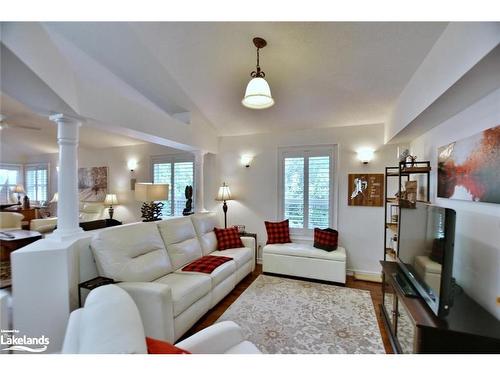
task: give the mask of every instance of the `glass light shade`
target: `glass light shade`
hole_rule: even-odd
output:
[[[253,109],[263,109],[268,108],[274,105],[274,100],[271,95],[271,91],[266,79],[259,77],[251,79],[247,86],[244,98],[243,97],[242,103],[245,107]]]
[[[18,184],[14,187],[13,192],[16,193],[25,194],[25,192],[24,188],[22,184]]]
[[[357,152],[358,158],[360,161],[366,164],[372,160],[374,155],[374,150],[370,149],[362,149]]]
[[[57,203],[58,201],[58,192],[54,193],[53,197],[50,201],[50,203]]]
[[[130,159],[129,161],[128,159],[127,165],[128,169],[132,171],[136,169],[138,165],[138,163],[136,159]]]
[[[169,192],[169,184],[164,184],[142,183],[135,183],[135,199],[138,201],[147,202],[168,200]]]
[[[216,199],[218,201],[224,201],[231,200],[232,198],[230,190],[228,186],[224,183],[223,184],[219,189],[218,192]]]
[[[116,194],[107,194],[105,198],[104,203],[106,205],[110,205],[110,206],[119,204],[118,203],[118,202]]]

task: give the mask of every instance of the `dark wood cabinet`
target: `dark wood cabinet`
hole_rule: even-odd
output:
[[[500,353],[500,322],[469,297],[463,292],[457,294],[454,298],[454,303],[448,315],[442,319],[438,319],[421,298],[409,297],[405,296],[392,276],[399,271],[399,265],[395,262],[382,261],[383,273],[381,315],[392,346],[395,353]]]

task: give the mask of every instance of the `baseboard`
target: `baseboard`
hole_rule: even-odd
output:
[[[382,277],[381,273],[370,272],[362,271],[348,271],[348,275],[350,272],[353,277],[357,280],[373,282],[381,283],[382,281]]]

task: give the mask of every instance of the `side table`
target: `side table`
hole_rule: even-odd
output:
[[[245,232],[241,232],[239,233],[240,237],[253,237],[255,240],[255,264],[257,265],[258,247],[257,234],[255,233]]]
[[[113,279],[99,276],[89,280],[82,282],[78,285],[78,293],[79,307],[82,307],[81,298],[81,289],[86,289],[90,291],[104,285],[113,284],[116,282]]]
[[[35,231],[15,229],[17,230],[12,230],[0,231],[0,265],[1,271],[0,284],[0,288],[11,287],[11,277],[10,254],[14,251],[19,249],[42,238],[41,233]]]

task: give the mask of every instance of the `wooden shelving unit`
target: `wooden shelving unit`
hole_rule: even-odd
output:
[[[409,203],[404,200],[400,200],[401,192],[404,191],[403,186],[403,182],[410,181],[411,177],[415,175],[425,175],[426,179],[425,184],[426,191],[424,200],[418,200],[416,201],[428,203],[430,200],[430,172],[431,170],[430,161],[416,161],[414,162],[400,162],[399,166],[389,167],[385,167],[384,214],[384,261],[396,261],[397,251],[398,253],[399,236],[400,232],[399,227],[400,207]],[[398,196],[392,197],[388,196],[388,183],[391,178],[398,178]],[[397,222],[392,222],[391,206],[395,207],[398,219]],[[390,240],[396,236],[396,245]]]

